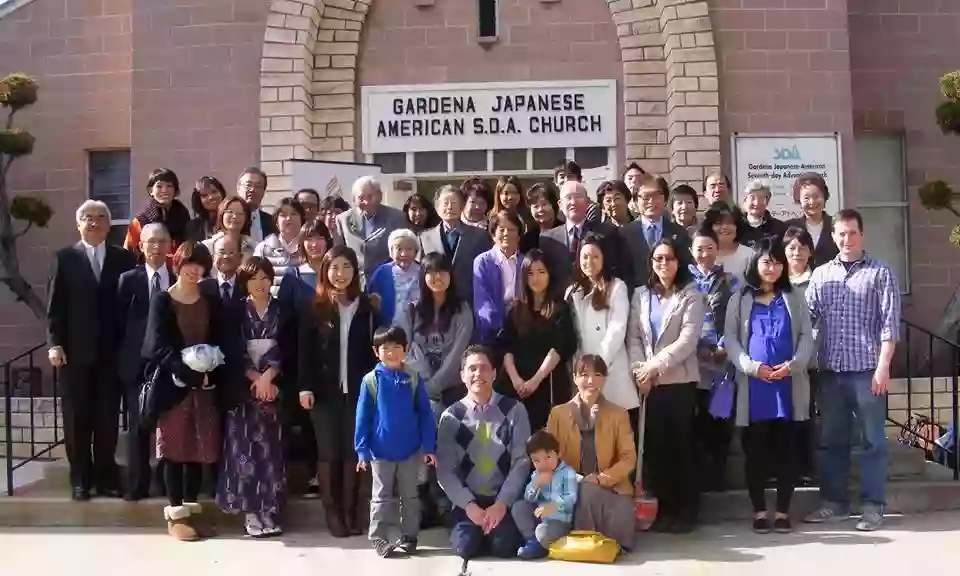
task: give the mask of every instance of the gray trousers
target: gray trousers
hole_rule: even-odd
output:
[[[571,523],[551,519],[539,520],[534,515],[534,511],[539,505],[520,499],[511,506],[511,514],[518,529],[525,540],[535,537],[542,547],[547,548],[554,542],[568,535],[571,529]]]
[[[370,504],[370,515],[369,536],[370,540],[383,539],[391,543],[390,529],[399,525],[402,537],[414,538],[418,536],[420,520],[420,504],[418,494],[419,476],[423,459],[419,452],[404,461],[394,462],[378,460],[371,461],[372,475],[372,494]]]

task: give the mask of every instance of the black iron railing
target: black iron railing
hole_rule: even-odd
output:
[[[953,480],[960,480],[960,457],[960,437],[957,432],[957,424],[960,411],[958,400],[960,373],[960,337],[952,341],[904,319],[895,360],[894,386],[887,397],[887,421],[899,429],[901,442],[925,451],[928,459],[953,469]]]
[[[55,459],[54,450],[63,443],[61,417],[62,413],[59,397],[59,372],[47,363],[45,344],[41,343],[15,357],[0,364],[0,392],[3,396],[3,421],[5,450],[4,454],[7,496],[12,496],[14,491],[14,475],[16,471],[34,461]]]

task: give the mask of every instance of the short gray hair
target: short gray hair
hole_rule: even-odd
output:
[[[79,206],[76,211],[76,221],[78,224],[83,220],[84,216],[93,212],[101,212],[105,214],[108,221],[112,221],[112,216],[109,208],[106,203],[98,200],[88,199]]]
[[[754,194],[760,192],[764,192],[768,201],[771,197],[771,189],[770,185],[766,180],[754,179],[748,183],[744,191],[744,197],[750,194]]]
[[[373,191],[382,196],[382,187],[378,180],[373,176],[364,176],[357,179],[352,186],[352,194],[354,198],[366,188],[371,188]]]
[[[581,194],[586,197],[589,197],[587,189],[581,182],[573,180],[566,180],[562,186],[560,192],[561,199],[564,195],[564,190],[571,188],[575,189],[578,194]]]
[[[241,240],[233,238],[225,234],[221,234],[212,238],[211,247],[211,252],[216,252],[218,243],[222,244],[222,243],[230,241],[234,241],[236,244],[238,253],[242,251]]]
[[[458,187],[448,184],[439,188],[436,192],[434,198],[435,202],[439,202],[441,197],[446,194],[455,194],[462,203],[463,199]]]
[[[394,250],[396,245],[402,242],[408,242],[414,249],[419,250],[420,246],[419,238],[417,236],[414,232],[406,228],[399,228],[390,233],[388,240],[388,246],[391,258],[394,258]]]
[[[170,234],[167,228],[161,223],[155,223],[157,222],[147,224],[142,228],[141,233],[141,238],[145,238],[151,236],[155,234],[161,234],[166,237],[170,239]]]

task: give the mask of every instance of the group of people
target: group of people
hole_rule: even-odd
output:
[[[305,189],[279,202],[273,215],[260,209],[268,177],[256,167],[243,171],[231,196],[213,176],[197,181],[187,210],[175,172],[158,168],[148,178],[149,206],[129,224],[123,248],[106,243],[111,219],[107,205],[89,199],[76,210],[80,242],[55,253],[48,286],[48,359],[62,371],[65,437],[74,499],[121,495],[133,501],[149,496],[153,455],[169,505],[163,510],[171,536],[187,542],[213,534],[198,495],[209,476],[218,508],[242,516],[249,537],[277,536],[287,493],[286,468],[292,431],[312,437],[306,461],[333,537],[367,534],[380,556],[415,553],[422,516],[440,514],[451,529],[451,546],[458,556],[543,557],[550,544],[574,529],[602,532],[629,551],[635,538],[634,482],[639,479],[660,503],[653,530],[685,534],[695,527],[700,491],[721,488],[732,429],[741,429],[755,530],[788,532],[791,495],[801,473],[811,468],[810,424],[815,405],[822,418],[820,476],[823,506],[806,520],[822,522],[849,517],[846,486],[854,421],[862,430],[861,477],[864,512],[857,529],[874,531],[882,524],[886,467],[884,400],[900,317],[899,287],[889,267],[863,252],[863,219],[854,209],[826,215],[827,185],[818,174],[803,174],[793,188],[804,217],[784,223],[769,214],[770,187],[753,181],[735,206],[723,173],[708,174],[701,193],[684,184],[670,191],[667,182],[632,164],[589,199],[575,162],[558,167],[554,180],[527,189],[514,177],[501,178],[493,191],[480,177],[439,189],[434,198],[412,195],[401,210],[385,206],[377,179],[365,176],[353,184],[352,204]],[[121,396],[131,419],[127,478],[122,483],[114,456]],[[777,489],[776,510],[769,516],[763,490],[773,478]]]

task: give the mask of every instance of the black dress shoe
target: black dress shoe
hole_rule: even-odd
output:
[[[75,487],[72,491],[72,500],[77,501],[90,501],[90,494],[89,490],[83,488]]]
[[[123,498],[123,492],[115,488],[97,488],[96,492],[98,497],[113,498]]]

